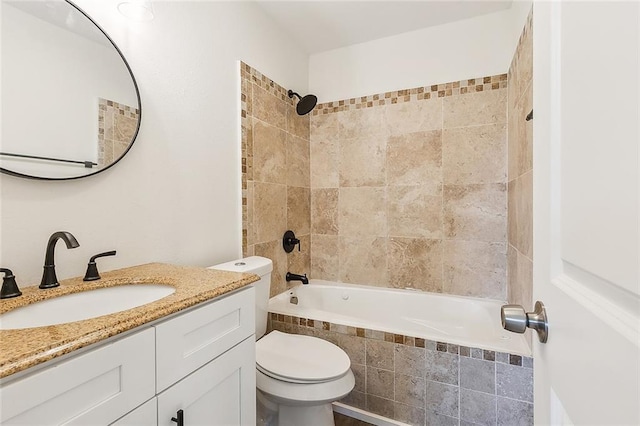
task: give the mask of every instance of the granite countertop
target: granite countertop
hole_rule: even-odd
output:
[[[188,267],[157,263],[153,263],[102,273],[99,281],[83,282],[81,277],[60,281],[60,286],[53,289],[40,290],[37,285],[22,288],[23,295],[16,298],[0,300],[0,314],[31,303],[55,297],[94,289],[131,284],[169,284],[177,290],[172,294],[154,302],[125,311],[81,321],[43,327],[9,330],[0,330],[0,378],[6,377],[42,363],[182,310],[241,288],[258,280],[259,276],[252,274],[221,271],[195,267]]]

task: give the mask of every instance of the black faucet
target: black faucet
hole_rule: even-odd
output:
[[[305,285],[309,283],[308,279],[306,275],[307,274],[302,275],[290,273],[288,271],[285,278],[287,282],[294,281],[300,281]]]
[[[56,276],[54,260],[55,246],[58,240],[61,239],[65,242],[68,249],[77,248],[79,244],[76,239],[71,233],[64,231],[59,231],[52,234],[48,241],[45,259],[43,276],[39,288],[42,289],[53,288],[59,286],[58,280]]]

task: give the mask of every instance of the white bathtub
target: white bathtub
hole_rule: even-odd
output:
[[[299,285],[288,291],[270,299],[269,308],[270,312],[361,328],[426,339],[428,340],[519,355],[531,356],[531,351],[523,335],[508,332],[502,329],[500,321],[500,307],[504,302],[494,300],[394,289],[339,283],[320,280],[310,280],[310,285]],[[299,300],[297,305],[290,303],[291,296],[296,296]]]

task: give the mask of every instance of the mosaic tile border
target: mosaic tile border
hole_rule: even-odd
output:
[[[129,118],[138,118],[139,114],[139,109],[131,106],[102,98],[98,98],[99,110],[106,113],[107,107],[115,108],[116,112]]]
[[[519,62],[519,54],[526,39],[530,37],[533,30],[533,7],[529,12],[523,29],[519,37],[516,50],[516,53],[513,58],[508,71],[508,81],[511,81],[513,72],[516,70]]]
[[[291,105],[294,105],[294,99],[289,98],[287,92],[289,90],[281,86],[244,62],[241,62],[241,79],[245,80],[263,89]],[[241,110],[246,111],[246,107]]]
[[[286,324],[302,326],[308,328],[334,332],[348,336],[359,337],[399,344],[411,347],[416,347],[459,355],[465,357],[506,364],[527,368],[533,368],[533,358],[519,355],[457,345],[445,342],[432,341],[426,339],[374,330],[349,326],[311,319],[269,312],[272,330],[286,330]]]
[[[323,115],[331,113],[388,105],[406,102],[432,99],[486,91],[504,89],[508,87],[508,78],[506,73],[502,74],[438,84],[388,92],[366,96],[318,104],[312,112],[312,115]]]

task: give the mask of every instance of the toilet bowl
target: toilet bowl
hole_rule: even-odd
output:
[[[239,272],[249,272],[260,276],[260,280],[253,284],[256,292],[256,385],[258,392],[258,406],[270,413],[257,417],[265,419],[262,424],[285,426],[334,426],[332,407],[331,403],[347,395],[355,386],[355,379],[350,367],[349,357],[342,349],[331,343],[315,337],[285,333],[274,331],[266,334],[269,292],[272,267],[271,259],[254,256],[213,266],[212,269]]]

